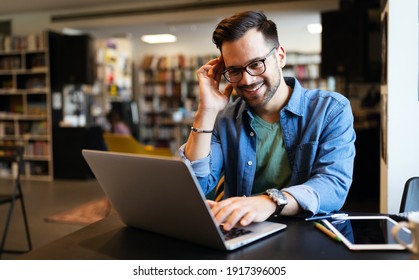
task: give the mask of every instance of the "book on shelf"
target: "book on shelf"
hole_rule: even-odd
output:
[[[0,135],[7,136],[14,136],[15,134],[15,127],[13,122],[9,121],[7,122],[2,122],[3,126],[1,127],[0,128],[3,131],[0,131]]]
[[[27,104],[27,113],[28,115],[37,116],[45,116],[47,113],[47,108],[45,103],[41,102],[34,103],[36,102],[32,102]]]
[[[26,51],[32,51],[41,50],[45,49],[46,45],[45,46],[46,41],[45,38],[44,33],[40,34],[36,34],[22,35],[23,36],[17,35],[10,35],[0,34],[0,52]]]
[[[32,54],[25,56],[27,57],[26,62],[27,66],[26,64],[27,69],[36,70],[45,70],[47,69],[46,62],[46,58],[45,53],[32,53]]]
[[[35,141],[33,142],[29,142],[27,146],[27,149],[26,154],[30,156],[45,156],[49,155],[49,149],[48,151],[49,144],[48,142],[42,141]]]
[[[27,122],[21,122],[20,125],[20,134],[23,135],[28,134],[32,135],[41,136],[47,135],[47,122],[45,121],[29,121]]]
[[[153,55],[144,55],[144,56],[141,63],[140,64],[140,68],[145,69],[150,69],[150,66],[153,59]]]
[[[13,56],[0,57],[0,71],[7,71],[14,70],[18,70],[22,68],[22,61],[21,56],[17,55],[13,55]]]

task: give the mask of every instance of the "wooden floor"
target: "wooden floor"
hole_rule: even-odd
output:
[[[33,249],[38,248],[50,242],[68,234],[83,227],[78,225],[61,224],[45,222],[45,218],[53,214],[66,210],[104,195],[99,185],[95,179],[81,181],[63,180],[56,180],[52,182],[26,181],[22,181],[22,190],[24,194],[26,210],[28,217]],[[9,230],[7,237],[5,249],[15,249],[22,250],[27,248],[20,204],[17,204],[13,217],[12,224]],[[0,239],[3,233],[7,212],[9,208],[8,205],[0,205]],[[7,179],[0,179],[0,193],[8,191],[13,181]],[[16,259],[20,254],[11,254],[3,253],[1,259]]]

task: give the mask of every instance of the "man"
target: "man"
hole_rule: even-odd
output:
[[[283,78],[282,69],[286,63],[286,52],[279,42],[275,23],[267,19],[263,13],[249,11],[234,15],[221,21],[213,32],[213,41],[221,53],[220,57],[210,61],[197,71],[199,83],[199,104],[187,143],[181,149],[181,155],[192,167],[205,193],[209,193],[224,175],[224,198],[221,202],[208,201],[215,218],[227,231],[237,223],[244,225],[265,220],[272,215],[311,215],[339,210],[344,203],[352,181],[353,163],[355,155],[353,117],[349,101],[338,93],[303,88],[295,78]],[[229,83],[222,92],[219,88],[223,75]],[[229,102],[233,89],[239,97],[233,102]]]

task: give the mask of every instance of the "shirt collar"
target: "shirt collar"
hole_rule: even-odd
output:
[[[303,115],[305,106],[304,105],[304,95],[303,93],[305,90],[301,85],[297,79],[292,77],[284,77],[286,84],[292,88],[293,88],[293,92],[288,102],[288,104],[283,108],[290,112],[295,114],[296,115],[301,116]]]

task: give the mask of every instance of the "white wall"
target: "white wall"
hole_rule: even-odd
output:
[[[176,54],[182,52],[193,55],[202,54],[211,54],[218,51],[212,41],[212,33],[218,21],[190,24],[175,24],[169,27],[159,26],[147,26],[139,27],[135,30],[131,30],[134,42],[138,47],[140,53]],[[321,52],[321,34],[311,35],[303,27],[310,23],[320,23],[320,14],[312,13],[290,12],[288,13],[267,13],[268,17],[272,19],[278,26],[280,38],[281,42],[287,50],[291,51],[312,52]],[[144,34],[148,34],[162,30],[166,30],[178,36],[178,42],[171,44],[153,45],[145,44],[140,41],[140,36]],[[298,27],[292,22],[299,21]]]
[[[399,211],[400,203],[404,184],[409,177],[419,176],[419,103],[418,80],[418,0],[389,0],[388,43],[388,113],[387,117],[388,133],[388,144],[387,149],[388,159],[387,163],[381,162],[381,201],[380,212],[395,213]]]

